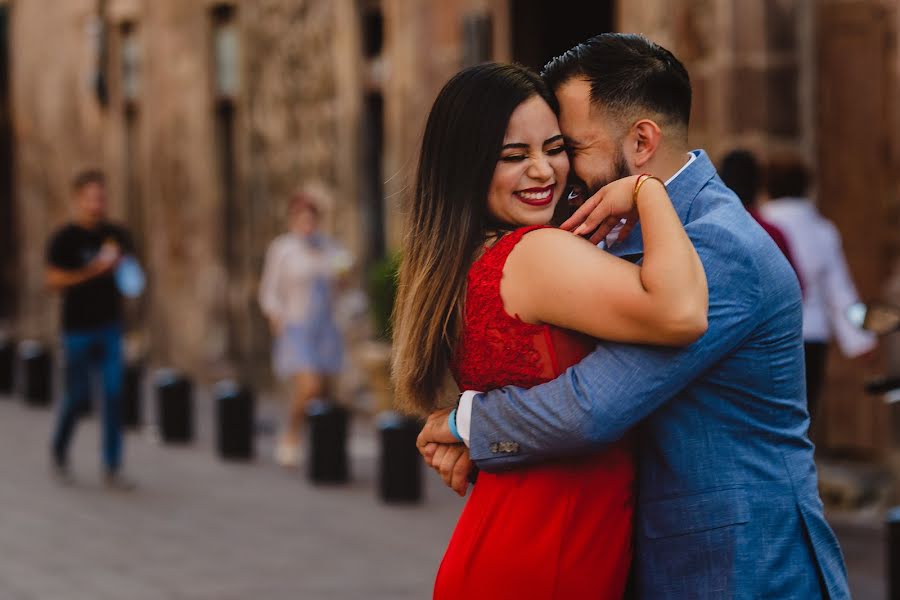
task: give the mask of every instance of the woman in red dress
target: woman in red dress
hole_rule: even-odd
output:
[[[510,385],[528,387],[552,380],[593,350],[596,339],[672,345],[691,343],[706,329],[707,291],[703,270],[659,179],[611,172],[611,182],[597,192],[621,215],[631,210],[641,222],[645,246],[642,266],[618,259],[573,234],[549,226],[569,175],[568,149],[559,130],[557,103],[536,74],[519,66],[488,64],[464,70],[449,81],[437,97],[426,126],[415,187],[409,207],[394,325],[394,375],[399,398],[412,410],[427,414],[439,404],[448,371],[461,389],[487,390]],[[453,534],[438,573],[434,593],[436,599],[619,599],[624,591],[631,558],[634,465],[628,439],[584,457],[568,458],[498,474],[481,473]],[[593,151],[602,151],[602,142],[593,140]]]

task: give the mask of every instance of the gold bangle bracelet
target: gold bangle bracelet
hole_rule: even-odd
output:
[[[665,190],[665,182],[658,177],[651,175],[647,174],[640,177],[637,182],[633,192],[633,203],[636,204],[637,202],[639,192],[644,183],[649,180],[655,180],[662,184]]]

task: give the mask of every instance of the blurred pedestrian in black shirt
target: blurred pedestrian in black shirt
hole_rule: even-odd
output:
[[[102,416],[102,457],[107,484],[114,487],[132,487],[121,475],[122,458],[121,395],[123,368],[122,333],[123,298],[116,280],[123,274],[116,272],[123,258],[134,253],[131,237],[125,229],[107,221],[106,183],[103,173],[97,170],[86,170],[76,176],[72,183],[73,220],[55,233],[48,242],[46,280],[49,287],[62,293],[62,341],[64,357],[65,392],[52,441],[52,457],[55,470],[63,481],[71,481],[68,460],[68,450],[78,419],[85,411],[90,400],[91,376],[99,376],[103,387]]]

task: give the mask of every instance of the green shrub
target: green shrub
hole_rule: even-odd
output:
[[[391,337],[391,316],[397,290],[397,278],[400,261],[400,254],[392,254],[373,263],[368,273],[368,290],[372,314],[377,336],[389,341]]]

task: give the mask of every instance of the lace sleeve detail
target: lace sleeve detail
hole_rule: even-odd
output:
[[[548,226],[531,226],[518,229],[504,236],[475,261],[469,271],[463,325],[453,365],[454,374],[461,389],[489,390],[508,385],[530,387],[546,379],[552,371],[553,358],[548,326],[528,323],[506,312],[500,292],[500,284],[507,259],[512,250],[526,233]]]

